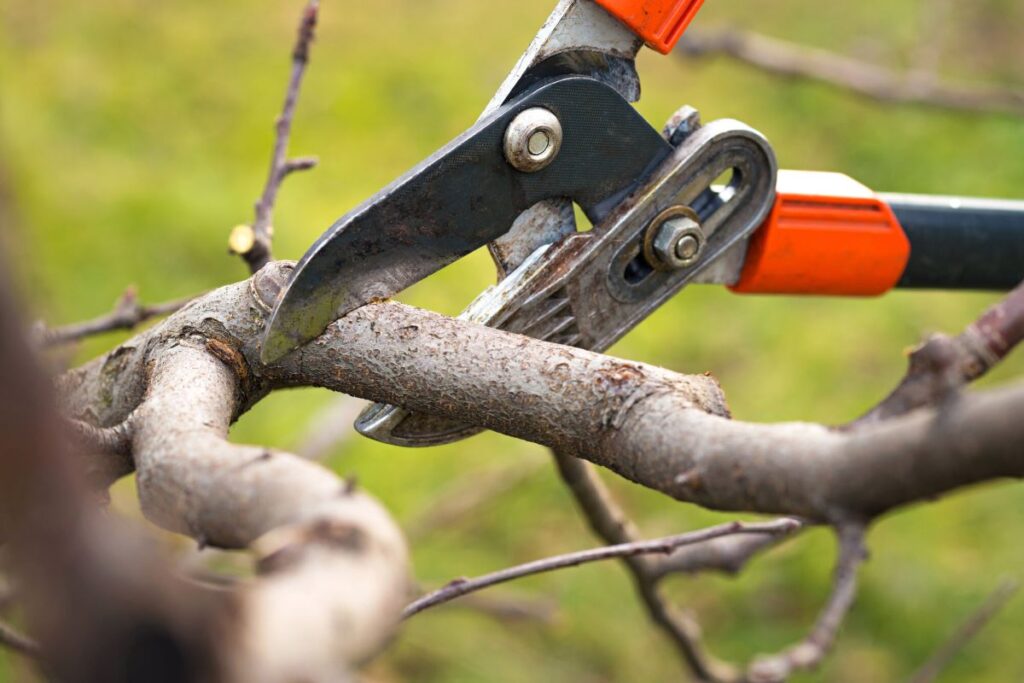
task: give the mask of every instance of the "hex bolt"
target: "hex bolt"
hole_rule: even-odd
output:
[[[554,161],[561,147],[563,133],[560,122],[552,112],[544,108],[534,107],[520,112],[507,127],[504,138],[504,152],[506,159],[513,168],[528,173],[539,171]]]
[[[695,213],[689,207],[677,206],[664,211],[650,223],[645,237],[644,250],[645,258],[651,266],[657,270],[667,271],[688,267],[698,262],[705,246],[706,238]]]

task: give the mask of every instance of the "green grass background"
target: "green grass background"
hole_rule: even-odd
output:
[[[0,0],[0,167],[4,191],[3,249],[35,314],[55,324],[103,313],[129,282],[150,302],[181,296],[243,278],[242,262],[225,254],[230,227],[251,219],[251,204],[261,188],[300,2]],[[287,180],[276,214],[277,255],[295,259],[332,220],[471,124],[553,4],[552,0],[381,0],[355,3],[326,0],[312,63],[296,119],[292,153],[320,155],[319,169]],[[693,287],[667,304],[613,349],[614,354],[686,372],[712,372],[722,381],[738,419],[845,421],[880,399],[904,369],[901,351],[930,331],[958,331],[995,297],[983,294],[897,293],[869,300],[738,297],[718,288]],[[640,111],[657,126],[683,103],[698,106],[706,120],[730,115],[754,125],[770,138],[784,167],[843,171],[879,190],[1024,197],[1024,120],[1007,116],[958,114],[916,106],[882,106],[821,85],[785,81],[725,61],[691,62],[645,53],[638,64],[645,84]],[[1004,577],[1021,575],[1024,521],[1020,485],[986,485],[887,517],[874,530],[863,589],[835,653],[821,671],[801,680],[870,681],[904,678]],[[556,600],[560,608],[554,624],[501,623],[471,610],[447,608],[418,616],[371,670],[378,681],[654,681],[680,679],[680,664],[662,636],[648,625],[622,568],[610,562],[539,577],[500,590],[502,595]],[[402,450],[358,438],[337,449],[327,463],[381,497],[402,523],[410,526],[457,482],[505,467],[534,467],[526,482],[450,526],[419,539],[414,552],[416,577],[430,584],[593,544],[549,467],[535,467],[548,456],[537,446],[488,433],[459,444],[427,450]],[[813,0],[710,0],[695,26],[735,25],[901,67],[911,63],[921,41],[942,41],[942,73],[961,79],[1024,82],[1024,5],[1017,0],[984,0],[958,5],[938,29],[926,21],[935,5],[924,0],[824,3]],[[724,657],[744,659],[795,640],[808,628],[827,590],[834,546],[829,534],[817,531],[759,560],[738,580],[709,577],[672,579],[671,596],[701,614],[710,647]],[[956,661],[946,680],[1024,681],[1024,598],[1017,598]],[[239,440],[294,448],[332,396],[306,389],[274,395],[241,420],[232,435]],[[404,300],[453,315],[494,277],[487,255],[477,253],[403,295]],[[674,533],[727,518],[606,478],[648,535]],[[14,658],[0,656],[0,680],[24,680],[26,668]],[[83,361],[122,339],[114,334],[82,345]],[[996,384],[1024,370],[1019,356],[982,383]],[[120,487],[118,499],[129,508],[130,487]]]

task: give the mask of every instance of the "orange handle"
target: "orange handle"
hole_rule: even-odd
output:
[[[594,0],[611,14],[627,25],[651,47],[664,54],[671,51],[703,4],[703,0]]]
[[[768,218],[752,237],[740,279],[731,289],[736,292],[756,293],[840,295],[878,295],[894,287],[904,273],[910,254],[910,243],[891,208],[866,187],[845,175],[834,173],[779,171],[776,203]]]

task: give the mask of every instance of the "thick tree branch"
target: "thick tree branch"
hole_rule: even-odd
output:
[[[15,579],[28,630],[40,644],[38,654],[49,678],[65,681],[151,680],[157,673],[198,681],[222,680],[221,652],[215,644],[231,638],[219,629],[228,602],[216,595],[197,596],[198,591],[169,576],[150,548],[136,544],[136,536],[98,513],[90,502],[76,467],[77,456],[58,417],[48,382],[31,355],[4,283],[0,280],[0,372],[6,381],[0,386],[0,537],[4,543],[5,564]],[[3,639],[27,652],[35,650],[26,639],[6,631]]]
[[[339,675],[376,652],[391,637],[408,590],[406,546],[398,528],[380,505],[322,467],[290,454],[226,442],[226,434],[243,395],[252,388],[239,373],[246,362],[226,345],[209,339],[184,338],[153,353],[145,399],[135,414],[133,443],[140,503],[148,518],[170,530],[188,534],[203,543],[228,548],[253,548],[258,558],[259,578],[239,589],[238,633],[242,655],[231,660],[237,664],[236,680],[324,680]]]
[[[930,72],[919,70],[904,74],[822,50],[799,45],[737,29],[723,29],[715,31],[688,32],[680,42],[676,53],[684,57],[695,58],[724,55],[777,76],[806,79],[824,83],[880,101],[921,104],[971,112],[993,112],[1019,115],[1024,114],[1024,91],[996,86],[979,86],[937,82]]]
[[[276,641],[275,656],[295,633],[317,633],[308,616],[356,608],[333,577],[350,570],[375,586],[373,600],[391,605],[403,560],[377,558],[346,565],[350,527],[374,521],[358,516],[377,508],[348,493],[326,470],[293,456],[229,444],[224,439],[229,421],[276,388],[315,385],[475,423],[581,457],[676,498],[713,508],[793,515],[849,528],[893,508],[976,482],[1024,474],[1023,386],[963,396],[936,409],[920,409],[887,421],[840,432],[809,424],[758,425],[731,421],[718,385],[708,376],[683,376],[666,370],[517,336],[392,303],[365,306],[333,324],[321,337],[269,368],[258,363],[265,312],[291,271],[288,263],[265,267],[253,279],[215,291],[103,357],[62,377],[60,394],[67,416],[106,429],[133,416],[133,444],[144,511],[157,522],[219,546],[256,548],[266,572],[252,592],[247,611],[246,642]],[[810,640],[781,656],[790,668],[800,668],[826,650],[852,597],[850,572],[839,572],[835,592]],[[312,545],[328,558],[279,575],[277,568]],[[292,590],[318,597],[299,629]],[[310,576],[330,571],[322,592],[309,591]],[[253,634],[254,624],[291,624],[290,628]],[[284,585],[277,601],[260,597],[274,591],[259,586]],[[622,520],[611,514],[605,522],[622,533]],[[852,566],[850,543],[839,568]],[[388,628],[370,630],[379,640]],[[373,566],[372,576],[358,573]]]
[[[888,421],[840,433],[817,424],[790,423],[764,425],[730,421],[718,384],[707,376],[684,376],[659,368],[538,341],[392,303],[365,306],[330,326],[325,334],[272,367],[261,367],[258,360],[264,310],[290,272],[287,264],[264,269],[253,281],[225,287],[102,359],[65,375],[62,393],[69,416],[103,427],[121,423],[137,405],[150,348],[156,339],[172,340],[192,335],[218,338],[238,353],[237,373],[242,381],[261,388],[243,393],[241,411],[272,388],[313,385],[471,422],[590,460],[638,483],[682,500],[716,509],[786,515],[833,523],[875,516],[893,508],[932,497],[966,485],[997,478],[1024,476],[1024,422],[1018,418],[1024,404],[1024,385],[965,396],[939,410],[924,408]]]
[[[279,189],[284,179],[293,172],[314,168],[318,160],[312,157],[287,158],[289,139],[298,97],[308,61],[318,16],[319,0],[309,0],[303,12],[298,28],[296,40],[292,52],[292,68],[285,95],[282,111],[275,124],[275,139],[267,179],[262,193],[254,206],[255,215],[253,226],[237,226],[229,238],[230,249],[244,259],[254,274],[272,259],[273,211]]]
[[[702,530],[659,539],[602,547],[547,558],[501,570],[472,579],[458,579],[437,590],[410,603],[403,611],[403,618],[408,618],[426,609],[485,588],[520,578],[603,560],[655,553],[668,553],[679,547],[737,533],[784,533],[795,523],[791,519],[765,523],[749,523],[735,522],[721,525]]]

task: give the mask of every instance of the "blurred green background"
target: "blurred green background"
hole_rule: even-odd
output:
[[[225,253],[228,230],[251,219],[251,206],[263,182],[300,2],[0,0],[0,178],[4,249],[35,314],[54,324],[101,314],[130,282],[149,303],[194,293],[245,277],[240,260]],[[277,255],[294,259],[335,218],[471,124],[552,6],[553,0],[381,0],[359,3],[326,1],[297,118],[291,152],[321,156],[319,169],[287,180],[276,212]],[[995,297],[981,294],[897,293],[871,300],[740,298],[717,288],[693,287],[670,302],[612,350],[614,354],[686,372],[712,372],[722,381],[738,419],[846,421],[882,397],[904,370],[903,350],[931,331],[958,331]],[[1024,120],[1007,116],[958,114],[917,106],[882,106],[818,84],[784,81],[726,61],[692,62],[645,53],[639,63],[645,90],[639,109],[656,126],[686,102],[700,108],[705,120],[729,115],[747,121],[769,136],[784,167],[844,171],[878,190],[1024,197]],[[415,570],[425,586],[593,544],[539,447],[489,433],[453,446],[407,451],[356,438],[336,447],[326,462],[379,496],[407,528],[415,530]],[[1006,576],[1021,575],[1024,514],[1019,485],[987,485],[885,518],[872,534],[863,590],[835,653],[821,671],[802,680],[870,681],[904,678]],[[610,563],[547,575],[496,590],[494,595],[557,603],[552,623],[503,622],[476,610],[450,607],[417,616],[370,672],[377,681],[655,681],[681,678],[677,656],[641,613],[624,570]],[[941,50],[940,71],[951,79],[1024,83],[1024,4],[1017,0],[961,3],[918,1],[712,0],[694,28],[732,24],[902,68],[913,64],[925,44]],[[814,532],[760,559],[739,579],[675,577],[668,588],[678,603],[698,611],[714,652],[741,660],[792,642],[808,628],[828,588],[834,544],[827,532]],[[1024,681],[1024,598],[1017,598],[955,662],[946,680]],[[276,394],[242,419],[233,432],[236,439],[295,449],[337,398],[319,390]],[[453,315],[494,277],[487,255],[478,252],[402,296],[407,301]],[[724,518],[605,477],[648,535],[674,533]],[[425,529],[423,521],[446,499],[519,471],[519,483],[453,522]],[[0,680],[23,680],[28,674],[17,659],[0,655]],[[114,335],[84,343],[77,356],[84,361],[124,338]],[[996,384],[1024,371],[1018,356],[983,383]],[[116,489],[119,506],[131,508],[130,482]]]

